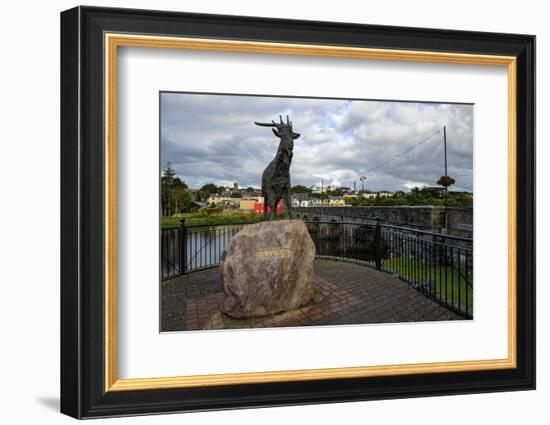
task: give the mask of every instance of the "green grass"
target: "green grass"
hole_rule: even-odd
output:
[[[257,213],[249,212],[232,211],[230,212],[223,211],[223,212],[208,213],[207,210],[200,210],[196,213],[189,213],[183,214],[187,226],[199,225],[246,222],[258,222],[262,220],[262,215]],[[177,217],[161,217],[161,228],[179,227],[181,218]]]
[[[435,282],[435,293],[436,297],[452,305],[453,295],[455,306],[458,307],[459,297],[460,292],[460,303],[464,308],[466,304],[466,291],[467,289],[467,298],[468,312],[472,315],[473,299],[473,277],[469,273],[468,278],[469,285],[466,289],[466,278],[455,269],[449,266],[429,265],[415,259],[402,257],[404,258],[385,259],[383,263],[383,269],[388,270],[399,275],[408,280],[415,281],[419,283],[426,280],[430,280]]]

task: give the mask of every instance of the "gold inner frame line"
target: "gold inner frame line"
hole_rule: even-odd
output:
[[[516,181],[516,57],[504,56],[347,47],[226,40],[170,37],[106,33],[104,41],[105,51],[105,141],[105,283],[105,371],[104,375],[105,391],[122,391],[262,383],[419,374],[490,370],[516,368],[517,364],[517,338],[516,261],[517,255],[516,210],[517,206]],[[249,53],[313,56],[397,61],[502,66],[507,67],[508,77],[508,356],[504,359],[443,362],[296,370],[146,378],[118,379],[116,369],[117,356],[116,293],[116,233],[116,194],[117,78],[117,49],[121,46],[238,52]]]

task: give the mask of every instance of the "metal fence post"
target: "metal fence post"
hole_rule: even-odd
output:
[[[185,224],[185,217],[180,220],[180,233],[179,266],[179,270],[180,274],[185,274],[187,271],[187,228]]]
[[[381,230],[378,218],[376,221],[374,239],[374,252],[376,269],[380,270],[382,266],[381,243]]]

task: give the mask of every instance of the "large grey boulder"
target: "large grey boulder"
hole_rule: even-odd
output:
[[[281,220],[264,222],[245,226],[228,244],[224,258],[220,265],[221,278],[224,292],[223,312],[232,317],[243,318],[269,315],[296,308],[309,302],[314,294],[314,277],[313,266],[315,254],[315,246],[304,223],[299,220]]]

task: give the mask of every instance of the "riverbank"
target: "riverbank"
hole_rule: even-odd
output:
[[[251,223],[262,221],[263,215],[253,212],[248,212],[225,210],[213,212],[210,212],[206,209],[202,209],[195,213],[186,213],[180,216],[174,217],[161,217],[161,228],[179,227],[181,218],[185,218],[186,226],[216,224],[227,224],[244,222]]]

